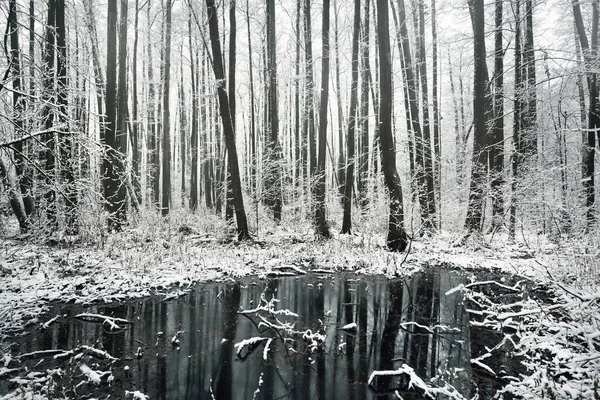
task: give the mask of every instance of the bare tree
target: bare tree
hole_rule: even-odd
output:
[[[351,77],[350,104],[348,118],[347,152],[347,156],[343,204],[343,220],[341,233],[346,234],[350,234],[352,230],[351,208],[352,204],[352,193],[354,182],[355,160],[355,134],[357,115],[357,102],[359,51],[360,17],[360,0],[354,0],[354,19],[352,45],[352,57],[351,61],[352,65]]]
[[[325,195],[325,188],[326,180],[325,173],[327,126],[328,122],[327,117],[327,111],[329,103],[329,73],[330,68],[329,64],[330,60],[329,54],[330,46],[329,34],[330,28],[330,4],[329,0],[323,0],[322,40],[322,47],[323,51],[322,62],[321,85],[321,96],[319,116],[318,149],[318,158],[316,174],[315,207],[315,224],[318,235],[324,238],[330,238],[329,226],[326,218]]]
[[[390,197],[389,206],[390,211],[388,224],[387,247],[393,251],[404,251],[408,245],[407,236],[404,227],[403,199],[401,183],[396,167],[396,155],[391,123],[393,101],[392,96],[392,67],[389,36],[388,0],[377,0],[377,31],[379,52],[380,86],[380,126],[379,130],[382,168],[386,187]]]
[[[217,10],[215,6],[214,0],[206,0],[212,55],[213,69],[217,85],[217,90],[219,106],[224,133],[225,141],[227,148],[228,160],[231,167],[231,175],[233,190],[235,211],[237,223],[238,237],[241,240],[249,238],[249,234],[246,215],[244,208],[237,152],[235,144],[235,138],[232,117],[229,110],[229,104],[228,97],[224,84],[225,80],[223,64],[221,57],[221,48],[219,36],[218,19]]]

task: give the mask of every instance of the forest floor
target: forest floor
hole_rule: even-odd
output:
[[[54,301],[87,304],[99,302],[115,302],[152,295],[175,297],[199,282],[232,279],[248,275],[261,277],[303,273],[308,270],[322,269],[334,272],[355,272],[359,274],[383,274],[391,277],[406,275],[430,266],[447,266],[459,268],[491,268],[530,278],[552,289],[555,304],[520,304],[516,310],[486,299],[490,311],[485,323],[500,329],[508,324],[520,324],[520,343],[516,349],[527,357],[530,374],[511,384],[508,389],[524,398],[600,398],[600,293],[600,258],[597,245],[573,240],[556,244],[536,237],[535,243],[523,241],[510,245],[501,237],[470,240],[457,247],[458,235],[442,234],[429,238],[420,238],[411,243],[408,253],[389,253],[384,246],[384,236],[370,234],[336,235],[329,241],[316,241],[310,230],[301,235],[282,228],[263,234],[264,239],[238,243],[231,235],[213,236],[210,227],[197,228],[188,224],[148,225],[143,228],[129,229],[120,233],[87,240],[80,238],[76,241],[59,240],[52,244],[35,243],[31,238],[8,234],[0,238],[0,342],[2,352],[0,379],[12,368],[7,340],[29,328],[40,324],[40,319]],[[463,288],[466,295],[477,296],[468,288]]]

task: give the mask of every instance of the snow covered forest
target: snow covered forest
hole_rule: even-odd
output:
[[[7,0],[0,3],[3,48],[0,60],[0,399],[147,398],[201,398],[600,399],[600,233],[596,183],[600,134],[599,0],[85,0]]]

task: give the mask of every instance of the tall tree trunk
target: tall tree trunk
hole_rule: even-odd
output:
[[[170,125],[170,71],[171,49],[171,34],[172,4],[173,0],[166,0],[165,42],[164,47],[163,82],[163,105],[162,109],[163,113],[162,120],[163,135],[162,186],[161,213],[164,217],[169,213],[171,189],[171,148]]]
[[[235,133],[236,123],[235,119],[236,111],[235,78],[236,72],[236,14],[236,0],[230,0],[229,11],[229,34],[229,75],[228,90],[230,113],[232,116],[232,121]],[[226,221],[233,221],[234,206],[233,205],[233,192],[231,182],[231,178],[230,165],[227,166],[226,189],[226,210],[225,215]]]
[[[106,115],[105,137],[106,153],[103,159],[105,173],[103,180],[104,197],[106,202],[106,208],[109,214],[108,221],[109,231],[119,231],[125,222],[126,208],[125,199],[123,195],[124,191],[120,190],[123,170],[118,137],[117,112],[118,101],[117,96],[117,19],[118,9],[117,0],[109,0],[108,5],[107,38],[107,59],[105,111]]]
[[[156,84],[154,80],[153,51],[153,41],[151,35],[151,0],[147,1],[147,16],[148,26],[146,39],[147,43],[147,64],[148,95],[147,106],[148,110],[147,123],[148,128],[147,139],[148,158],[147,161],[147,178],[149,193],[149,202],[155,206],[158,206],[158,198],[159,194],[156,189],[158,185],[159,173],[159,158],[157,140],[156,109],[156,103],[157,99],[156,90]]]
[[[57,0],[49,0],[48,5],[46,39],[44,53],[44,92],[43,97],[45,104],[43,111],[44,128],[48,133],[44,135],[43,140],[45,147],[44,155],[45,163],[45,178],[46,190],[44,195],[46,203],[46,216],[49,228],[52,232],[58,228],[57,221],[56,190],[55,158],[56,142],[54,127],[54,113],[49,104],[55,104],[56,98],[55,79],[56,81],[55,56],[56,34],[56,16]]]
[[[326,238],[330,238],[329,226],[326,217],[325,194],[326,177],[325,170],[327,138],[327,111],[329,103],[329,81],[330,59],[329,55],[330,47],[330,40],[329,36],[330,26],[330,0],[323,0],[322,40],[322,52],[321,95],[319,115],[319,129],[318,138],[319,144],[317,170],[316,173],[315,208],[315,225],[317,234],[321,237]]]
[[[343,203],[343,199],[345,187],[341,182],[345,182],[345,166],[343,124],[343,110],[340,80],[340,68],[339,45],[338,16],[337,0],[334,0],[334,36],[335,52],[336,72],[335,81],[336,89],[337,111],[338,133],[338,149],[337,172],[338,189]]]
[[[8,21],[10,33],[10,51],[9,55],[11,64],[12,74],[14,126],[17,132],[17,137],[21,136],[25,133],[24,126],[24,117],[25,100],[21,94],[24,91],[21,66],[21,59],[19,41],[18,16],[17,15],[16,0],[10,0]],[[31,215],[34,210],[35,203],[31,192],[32,186],[32,182],[25,170],[25,150],[23,140],[14,144],[14,155],[16,175],[25,211],[27,216]],[[29,229],[29,222],[25,218],[24,223],[20,228],[23,233]],[[33,64],[33,58],[30,62]]]
[[[277,84],[276,39],[275,20],[275,5],[274,0],[267,0],[266,5],[267,26],[266,24],[267,36],[267,71],[268,75],[267,88],[268,121],[267,131],[269,132],[267,143],[268,154],[267,159],[266,182],[268,194],[266,197],[266,203],[273,212],[274,220],[279,223],[281,219],[282,200],[280,171],[281,169],[281,149],[279,141],[279,124],[278,107]]]
[[[526,77],[523,82],[527,86],[524,94],[523,111],[523,154],[530,158],[537,153],[537,132],[536,128],[537,122],[537,107],[535,59],[533,32],[533,5],[532,0],[525,0],[525,22],[523,52],[523,71]]]
[[[306,75],[305,90],[305,124],[307,132],[306,141],[309,155],[305,159],[307,162],[309,174],[304,174],[310,184],[311,188],[314,186],[312,182],[315,178],[316,164],[316,145],[315,126],[314,103],[313,59],[312,54],[312,40],[311,17],[311,0],[304,0],[304,26],[305,48],[305,71]]]
[[[423,182],[420,186],[421,190],[424,191],[421,195],[421,219],[424,229],[430,230],[435,227],[436,208],[435,201],[434,176],[432,153],[429,107],[427,71],[425,37],[424,4],[424,0],[418,0],[419,28],[417,59],[420,76],[421,88],[421,105],[423,120],[423,151],[422,162]]]
[[[494,119],[492,129],[492,142],[490,148],[491,189],[492,203],[492,229],[497,229],[503,224],[504,212],[503,174],[504,164],[504,85],[503,81],[504,73],[503,25],[503,4],[502,0],[495,0],[495,45],[494,56],[495,60],[494,83]]]
[[[229,162],[231,169],[231,174],[234,197],[234,201],[237,224],[238,236],[240,240],[249,238],[247,222],[243,201],[238,161],[232,117],[230,114],[228,96],[223,83],[225,79],[223,65],[221,57],[221,47],[219,38],[218,21],[217,11],[215,5],[214,0],[206,0],[212,52],[213,56],[213,67],[215,78],[218,83],[217,90],[220,112],[222,121]]]
[[[132,108],[132,130],[131,134],[132,142],[132,182],[135,195],[139,204],[142,202],[142,196],[140,176],[141,170],[141,152],[138,115],[138,89],[137,60],[139,36],[138,30],[139,24],[139,0],[135,0],[134,33],[134,37],[132,63],[132,99],[133,103]]]
[[[192,27],[191,20],[192,16],[190,11],[188,22],[190,61],[191,81],[192,111],[191,134],[191,166],[190,189],[190,199],[189,206],[192,211],[196,210],[198,206],[198,189],[199,185],[198,178],[198,156],[199,148],[198,125],[198,120],[199,110],[197,86],[198,86],[196,71],[199,67],[196,63],[194,48],[192,40]]]
[[[362,31],[362,47],[360,52],[361,66],[361,85],[360,116],[360,144],[358,160],[358,171],[357,188],[360,205],[364,208],[368,203],[368,186],[367,184],[369,172],[369,163],[368,159],[369,155],[369,82],[368,77],[369,69],[370,23],[369,18],[370,0],[366,0],[364,7],[364,19]]]
[[[596,72],[589,72],[587,77],[589,94],[588,122],[588,127],[587,134],[582,132],[582,179],[586,210],[587,229],[590,229],[596,220],[595,209],[595,169],[594,164],[596,141],[596,132],[600,127],[600,102],[598,99],[599,92],[597,74]],[[592,32],[591,49],[588,41],[581,13],[579,2],[573,1],[573,10],[576,28],[578,35],[581,48],[583,54],[586,71],[595,71],[594,66],[597,62],[598,30],[599,17],[598,0],[593,0]]]
[[[400,178],[396,169],[396,154],[391,125],[391,120],[393,103],[392,96],[392,65],[389,38],[389,22],[387,0],[377,0],[377,31],[379,52],[380,84],[380,126],[379,130],[382,168],[386,187],[390,198],[390,211],[388,224],[387,245],[391,251],[404,251],[407,246],[407,237],[404,227],[403,198]]]
[[[509,226],[509,237],[514,241],[516,222],[517,188],[517,180],[519,176],[519,170],[521,162],[522,140],[522,113],[523,77],[521,53],[521,32],[520,11],[521,5],[520,0],[517,0],[514,8],[516,12],[515,15],[515,46],[515,89],[513,117],[513,150],[511,164],[512,173],[511,188],[511,200]]]
[[[474,232],[480,232],[482,227],[484,198],[485,178],[487,174],[487,155],[485,148],[487,143],[486,136],[486,98],[487,74],[485,40],[484,9],[483,0],[469,0],[469,7],[474,35],[474,51],[473,55],[474,65],[473,108],[474,132],[472,166],[468,208],[465,223],[465,227],[469,233]]]
[[[357,111],[357,97],[359,58],[360,11],[360,0],[354,0],[354,19],[352,45],[350,103],[348,118],[347,153],[346,171],[343,202],[343,220],[341,233],[346,234],[351,234],[352,228],[351,210],[352,202],[352,192],[354,183],[355,161],[355,135]]]
[[[255,194],[257,186],[257,153],[256,144],[257,140],[256,129],[256,118],[254,80],[252,54],[252,46],[250,20],[249,4],[249,0],[247,0],[246,9],[246,19],[248,31],[249,73],[250,97],[250,150],[249,158],[250,162],[250,168],[249,185],[251,189],[251,193]],[[300,1],[297,1],[298,9],[300,6]],[[298,71],[296,71],[296,76],[298,76]],[[296,78],[296,88],[298,81]],[[298,109],[296,109],[296,113],[299,113]],[[298,63],[298,54],[296,57]],[[299,51],[297,44],[297,52]],[[299,69],[297,65],[295,69]],[[298,130],[298,125],[296,125]]]
[[[432,32],[432,95],[433,127],[433,143],[434,155],[433,159],[434,187],[434,197],[436,208],[437,227],[440,229],[442,224],[441,217],[441,152],[440,127],[440,120],[438,78],[438,47],[436,9],[436,0],[431,0]]]
[[[61,126],[61,134],[58,141],[59,145],[60,163],[61,178],[65,184],[65,213],[66,218],[65,222],[67,234],[72,235],[78,233],[77,214],[77,203],[78,199],[73,170],[72,148],[73,142],[73,134],[69,128],[68,97],[67,66],[67,52],[66,37],[65,14],[65,0],[56,0],[56,38],[57,56],[56,60],[57,70],[57,90],[58,120]]]
[[[182,207],[185,208],[187,195],[186,184],[186,161],[187,149],[186,147],[188,126],[186,111],[185,92],[183,78],[183,45],[181,49],[180,66],[180,82],[178,90],[179,92],[179,97],[180,137],[180,151],[181,173],[181,193]]]

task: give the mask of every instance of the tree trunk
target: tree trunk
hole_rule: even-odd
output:
[[[519,169],[521,162],[522,138],[522,105],[523,83],[521,52],[521,42],[520,9],[520,0],[517,0],[515,6],[515,18],[516,22],[515,27],[515,89],[513,119],[513,149],[511,167],[512,171],[511,190],[511,200],[509,226],[509,238],[514,241],[516,223],[517,185],[517,181],[519,174]]]
[[[141,170],[141,152],[138,115],[138,89],[137,60],[139,35],[138,31],[139,23],[139,0],[135,0],[134,33],[134,37],[132,63],[132,94],[133,98],[132,113],[132,130],[131,134],[132,150],[132,181],[135,195],[138,203],[142,204],[142,196],[140,176]]]
[[[436,208],[437,229],[441,229],[442,224],[441,217],[441,151],[440,128],[440,120],[438,78],[438,46],[436,12],[436,0],[431,0],[432,30],[432,95],[433,127],[433,141],[434,155],[433,159],[434,189],[434,197]]]
[[[484,198],[485,178],[487,174],[486,131],[486,98],[487,74],[485,42],[484,7],[483,0],[469,0],[469,7],[474,35],[474,70],[473,103],[474,136],[473,145],[472,168],[468,206],[465,227],[469,233],[474,232],[480,232],[482,227]]]
[[[492,230],[499,228],[503,223],[504,213],[503,187],[504,183],[503,175],[504,163],[504,89],[503,79],[504,75],[503,50],[503,4],[502,0],[495,0],[495,50],[494,95],[494,118],[492,130],[492,142],[490,148],[491,187],[492,205]]]
[[[187,150],[186,145],[188,128],[186,111],[185,92],[183,78],[183,45],[181,49],[180,66],[180,81],[178,90],[179,92],[179,97],[180,137],[180,152],[181,174],[181,193],[182,207],[185,208],[187,195],[186,184],[186,160]]]
[[[338,25],[338,12],[337,1],[334,0],[334,8],[335,12],[334,17],[334,31],[335,51],[336,73],[335,81],[336,89],[337,111],[338,133],[338,149],[337,172],[338,190],[343,202],[344,191],[345,186],[341,184],[345,181],[345,166],[343,124],[343,109],[341,93],[340,76],[339,38]]]
[[[360,0],[354,0],[354,19],[352,45],[350,103],[348,118],[347,155],[345,181],[343,203],[343,220],[341,234],[351,234],[352,228],[351,210],[352,208],[352,192],[354,183],[355,157],[355,137],[357,106],[357,100],[359,57],[360,12]]]
[[[25,100],[21,94],[24,90],[22,77],[20,53],[18,21],[16,5],[16,0],[10,0],[8,21],[10,33],[10,51],[9,55],[11,64],[12,74],[14,124],[17,138],[25,133],[24,126],[24,116]],[[16,176],[25,210],[27,216],[30,216],[34,210],[35,204],[31,191],[32,187],[32,182],[25,170],[25,151],[22,140],[14,144],[14,160]],[[24,233],[29,229],[29,222],[25,218],[24,223],[21,227],[21,232]]]
[[[458,106],[457,93],[453,75],[453,67],[449,47],[448,49],[449,77],[454,115],[455,150],[455,158],[456,162],[455,166],[456,180],[458,187],[462,186],[463,181],[464,159],[462,156],[463,146],[464,148],[463,140],[464,142],[462,131],[459,120],[460,111]]]
[[[154,70],[153,61],[154,57],[152,52],[153,42],[151,35],[151,1],[148,0],[147,7],[147,19],[149,26],[147,33],[147,59],[148,63],[147,68],[148,92],[147,109],[148,107],[147,126],[148,126],[147,141],[148,156],[147,163],[147,179],[149,192],[149,202],[156,207],[158,204],[158,198],[159,194],[156,189],[158,185],[159,173],[159,158],[157,140],[156,109],[156,103],[157,99],[156,92],[156,84],[154,81]]]
[[[387,0],[377,0],[377,31],[379,52],[380,84],[380,126],[379,130],[382,168],[386,187],[390,197],[390,211],[388,224],[387,247],[393,251],[404,251],[407,246],[407,237],[404,227],[403,200],[401,184],[396,168],[396,157],[393,134],[391,129],[392,103],[392,65],[389,38],[389,22]]]
[[[421,187],[421,221],[425,230],[429,230],[434,229],[436,213],[434,182],[434,173],[432,157],[431,135],[429,110],[428,89],[425,37],[424,0],[418,0],[419,28],[417,60],[420,75],[421,91],[421,105],[423,120],[423,132],[422,165],[421,165],[423,176]]]
[[[171,148],[170,125],[170,71],[171,49],[171,35],[172,3],[175,0],[166,0],[165,42],[164,47],[163,82],[163,105],[162,109],[163,113],[162,119],[163,137],[162,184],[161,215],[166,216],[169,212],[170,207],[171,183]]]
[[[329,33],[330,29],[330,0],[323,0],[322,40],[322,52],[321,95],[319,115],[319,131],[318,135],[319,147],[317,168],[316,175],[315,206],[315,225],[317,234],[321,237],[327,238],[331,237],[329,227],[326,217],[325,194],[326,177],[325,170],[327,138],[327,111],[329,103],[329,81],[330,59],[329,55],[330,47]]]
[[[525,0],[525,22],[523,52],[523,71],[525,76],[523,82],[526,87],[524,95],[525,97],[523,104],[523,155],[529,158],[537,154],[537,132],[536,128],[537,120],[537,107],[535,59],[533,32],[533,7],[532,0]]]
[[[107,38],[107,61],[105,110],[106,116],[105,136],[106,154],[103,159],[105,173],[103,180],[104,197],[106,202],[106,208],[109,214],[108,221],[109,231],[119,231],[125,222],[126,206],[124,191],[120,189],[122,179],[124,178],[122,174],[123,170],[118,137],[117,112],[117,18],[118,11],[117,0],[109,0],[108,5]]]
[[[364,208],[368,205],[368,187],[369,163],[368,159],[369,155],[369,79],[368,81],[369,65],[370,27],[369,18],[370,0],[366,0],[364,7],[364,21],[362,31],[362,48],[360,52],[361,66],[361,87],[360,114],[360,142],[358,162],[358,171],[357,188],[360,206]]]
[[[598,99],[599,92],[597,74],[596,72],[589,72],[587,77],[588,81],[589,99],[588,118],[588,128],[587,133],[582,133],[582,181],[585,200],[587,229],[591,228],[595,222],[596,218],[595,213],[595,177],[594,164],[596,141],[596,132],[600,127],[600,102]],[[593,5],[592,28],[592,44],[590,48],[583,23],[579,2],[573,2],[573,10],[576,28],[579,38],[581,48],[584,58],[585,67],[586,71],[595,71],[594,65],[597,61],[598,22],[599,18],[598,13],[598,0],[594,0]]]
[[[57,90],[58,120],[61,126],[61,135],[59,136],[58,145],[61,160],[60,167],[61,177],[65,185],[64,193],[65,195],[65,217],[66,233],[72,235],[78,233],[77,212],[77,205],[78,199],[73,170],[72,150],[73,140],[73,134],[69,128],[70,120],[68,109],[67,57],[66,33],[65,18],[65,0],[56,0],[56,47],[57,55],[56,59],[57,73]]]
[[[45,105],[43,111],[44,129],[49,132],[42,138],[45,145],[44,157],[45,161],[45,180],[46,188],[44,196],[46,203],[46,216],[49,229],[53,231],[57,229],[57,217],[56,194],[55,187],[56,183],[55,164],[55,156],[56,144],[55,133],[53,129],[54,123],[54,113],[52,109],[49,105],[56,103],[56,96],[54,84],[56,79],[55,61],[56,29],[56,16],[57,0],[49,0],[48,5],[46,40],[44,52],[44,64],[45,68],[44,81],[44,95]]]
[[[266,203],[273,212],[274,219],[277,223],[281,221],[282,198],[280,170],[281,172],[281,148],[279,142],[279,124],[278,107],[277,84],[276,39],[275,20],[275,5],[274,0],[267,0],[266,4],[267,28],[267,69],[268,77],[267,86],[267,98],[268,112],[267,129],[268,135],[267,150],[266,187],[268,193],[266,196]]]
[[[199,148],[198,125],[198,121],[199,109],[197,87],[198,85],[196,71],[199,67],[196,63],[192,38],[191,10],[188,21],[189,41],[190,61],[192,100],[192,112],[191,135],[191,166],[190,189],[190,200],[189,204],[191,211],[195,211],[198,206],[198,189],[199,185],[198,180],[198,154]]]
[[[313,59],[312,56],[312,41],[311,18],[311,0],[304,0],[304,25],[305,47],[305,71],[306,75],[305,92],[305,116],[304,121],[306,127],[306,145],[309,153],[305,160],[308,164],[308,174],[305,174],[306,181],[310,183],[310,188],[314,187],[313,183],[316,167],[316,147],[315,126],[314,103]]]
[[[223,83],[225,79],[223,66],[221,58],[221,47],[219,37],[218,22],[217,11],[213,0],[206,0],[210,35],[210,39],[213,57],[213,68],[217,85],[217,90],[220,112],[224,131],[225,143],[227,147],[228,158],[231,169],[231,174],[238,234],[238,239],[248,239],[249,235],[246,216],[244,208],[241,185],[238,161],[232,117],[230,114],[228,96]]]
[[[248,30],[249,74],[250,96],[250,152],[249,156],[250,164],[250,168],[249,185],[251,189],[251,193],[256,194],[257,186],[257,151],[256,146],[257,138],[256,131],[255,98],[254,81],[252,55],[252,47],[250,21],[249,0],[247,0],[246,9],[246,19]],[[300,6],[300,1],[297,1],[298,9]],[[296,76],[298,76],[298,71],[296,71]],[[297,65],[295,69],[299,69]],[[296,88],[297,86],[297,78],[296,80]],[[298,113],[298,109],[296,109],[296,113]],[[298,55],[296,57],[298,60]]]
[[[230,30],[229,45],[229,75],[228,90],[230,113],[232,117],[232,123],[235,133],[236,123],[235,117],[236,113],[235,78],[236,72],[236,14],[236,0],[230,0],[229,13]],[[225,215],[226,221],[230,222],[233,221],[234,206],[233,205],[233,192],[231,182],[231,177],[230,166],[227,164],[226,189],[226,210]]]

